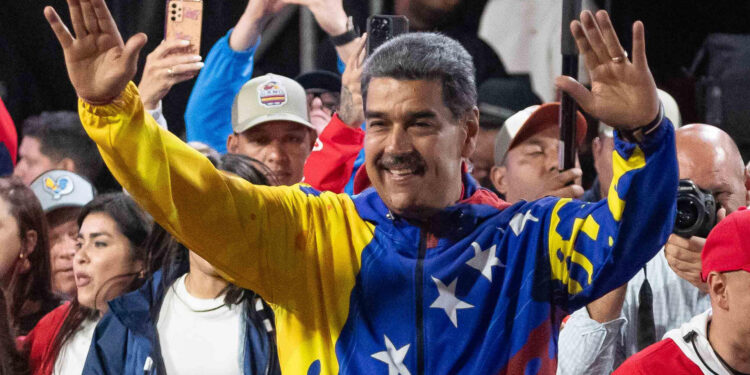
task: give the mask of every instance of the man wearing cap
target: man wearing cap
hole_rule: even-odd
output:
[[[355,158],[362,147],[363,132],[359,128],[360,122],[347,124],[333,113],[339,109],[339,93],[342,87],[340,76],[332,72],[315,71],[299,75],[296,83],[284,77],[276,79],[286,81],[278,89],[286,93],[288,101],[262,101],[258,85],[268,82],[271,76],[259,77],[247,82],[252,73],[254,52],[260,42],[260,28],[288,2],[279,0],[267,1],[251,1],[234,29],[214,45],[193,89],[186,111],[186,128],[188,141],[200,141],[222,152],[241,153],[260,160],[284,176],[276,176],[280,184],[289,185],[302,181],[304,173],[306,182],[321,190],[342,191],[351,174]],[[310,8],[324,29],[336,30],[347,27],[347,19],[340,0],[335,0],[322,11],[317,4]],[[317,162],[304,172],[303,167],[317,137],[321,137],[314,150],[327,146],[324,163]],[[345,59],[358,44],[354,34],[350,32],[336,50]],[[309,127],[315,131],[307,135]],[[259,141],[270,141],[266,146]],[[242,126],[235,121],[245,122]],[[251,132],[249,123],[254,124]],[[233,105],[228,103],[234,97]]]
[[[609,374],[629,357],[651,344],[669,330],[679,327],[681,323],[707,309],[710,305],[707,287],[700,279],[700,254],[706,239],[696,236],[685,238],[672,234],[661,252],[652,259],[626,284],[572,314],[560,334],[559,341],[558,373],[562,375],[573,374]],[[745,195],[743,165],[738,148],[729,135],[717,127],[700,124],[693,124],[675,130],[680,178],[692,180],[698,187],[712,192],[719,208],[719,218],[726,213],[732,213],[745,203]]]
[[[750,374],[750,243],[747,239],[747,234],[750,229],[750,212],[743,207],[736,212],[729,215],[712,230],[707,239],[701,255],[702,264],[701,279],[707,283],[711,308],[681,326],[666,333],[663,340],[649,347],[628,359],[614,374],[703,374],[726,375]]]
[[[365,171],[374,186],[355,196],[317,191],[306,186],[257,186],[216,170],[211,163],[145,115],[132,76],[145,35],[137,34],[124,44],[103,0],[91,0],[90,8],[71,5],[73,28],[86,36],[75,40],[50,6],[44,12],[64,50],[69,75],[78,95],[81,120],[115,175],[154,219],[236,285],[254,290],[275,306],[280,366],[283,373],[320,374],[400,373],[429,374],[457,373],[482,374],[548,373],[554,371],[560,320],[566,311],[585,305],[629,279],[665,242],[673,222],[678,178],[672,127],[663,117],[646,59],[643,24],[634,24],[633,63],[626,59],[606,13],[585,13],[570,26],[591,72],[595,90],[589,91],[570,77],[560,77],[556,84],[574,96],[582,108],[624,130],[616,140],[616,183],[606,201],[590,204],[552,197],[512,206],[476,185],[462,161],[474,151],[479,122],[472,58],[457,41],[436,33],[407,33],[385,43],[365,61],[361,83],[367,121]],[[98,28],[88,28],[83,20],[98,16]]]
[[[93,199],[95,192],[91,184],[84,178],[72,172],[61,170],[52,170],[44,173],[35,179],[30,186],[36,196],[40,201],[49,225],[49,233],[52,291],[67,300],[76,294],[76,286],[72,268],[73,257],[75,253],[78,234],[78,227],[77,220],[80,209]]]
[[[494,186],[508,202],[531,201],[548,195],[560,197],[577,198],[583,194],[583,189],[580,185],[581,171],[578,167],[559,172],[559,134],[558,121],[560,106],[558,102],[528,107],[507,119],[495,138],[495,165],[492,169],[491,178]],[[587,126],[586,121],[581,113],[577,112],[576,122],[577,130],[577,142],[580,147],[585,139]]]
[[[480,113],[480,125],[475,152],[470,159],[472,167],[472,175],[483,187],[494,190],[491,178],[491,170],[494,165],[494,141],[504,122],[515,113],[529,106],[541,104],[540,99],[533,93],[528,76],[490,79],[481,84],[478,89],[478,106]]]

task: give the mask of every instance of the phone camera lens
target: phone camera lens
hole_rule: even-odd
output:
[[[177,6],[177,4],[176,3],[172,3],[172,8],[176,8]]]
[[[172,10],[171,12],[174,16],[176,14],[176,10]]]
[[[172,16],[174,17],[171,17],[172,22],[173,21],[176,21],[176,17]]]

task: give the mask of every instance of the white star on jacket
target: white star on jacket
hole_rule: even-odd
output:
[[[408,368],[403,363],[408,351],[410,344],[404,346],[397,350],[389,338],[385,334],[384,336],[386,350],[372,354],[371,357],[372,357],[387,364],[389,375],[410,375]]]
[[[531,214],[531,210],[528,210],[525,214],[517,213],[514,215],[509,224],[509,226],[517,237],[523,231],[526,225],[528,221],[538,222],[540,220]]]
[[[440,308],[444,310],[455,327],[458,328],[457,317],[457,310],[464,309],[473,308],[474,306],[459,299],[455,296],[455,290],[458,279],[458,277],[446,287],[440,280],[432,276],[432,279],[436,284],[439,294],[438,298],[432,303],[431,308]]]
[[[495,255],[496,244],[485,250],[482,250],[480,246],[477,242],[473,242],[472,245],[475,253],[474,257],[467,261],[466,264],[475,269],[481,272],[481,274],[491,282],[492,282],[492,266],[499,266],[504,267],[504,266]]]

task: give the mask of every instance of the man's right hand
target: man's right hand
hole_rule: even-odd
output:
[[[338,112],[340,119],[350,127],[359,128],[365,120],[362,94],[361,89],[361,77],[364,60],[366,56],[366,42],[367,34],[366,34],[355,40],[358,49],[356,53],[352,54],[346,63],[346,68],[342,76],[342,86],[340,98],[340,104]]]
[[[71,34],[53,8],[49,6],[45,8],[44,13],[59,42],[63,48],[68,74],[78,96],[85,101],[97,105],[107,104],[116,99],[136,74],[138,55],[147,40],[146,34],[139,33],[130,38],[125,45],[104,0],[67,0],[75,38]]]
[[[538,199],[547,196],[553,196],[563,198],[579,198],[583,195],[584,191],[580,184],[580,179],[582,175],[582,172],[580,168],[572,168],[559,173],[552,174],[545,180],[544,185],[540,187],[540,191],[534,199]]]

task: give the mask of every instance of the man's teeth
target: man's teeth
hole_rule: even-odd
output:
[[[413,169],[391,169],[390,172],[391,173],[395,175],[401,176],[411,174],[415,173]]]

